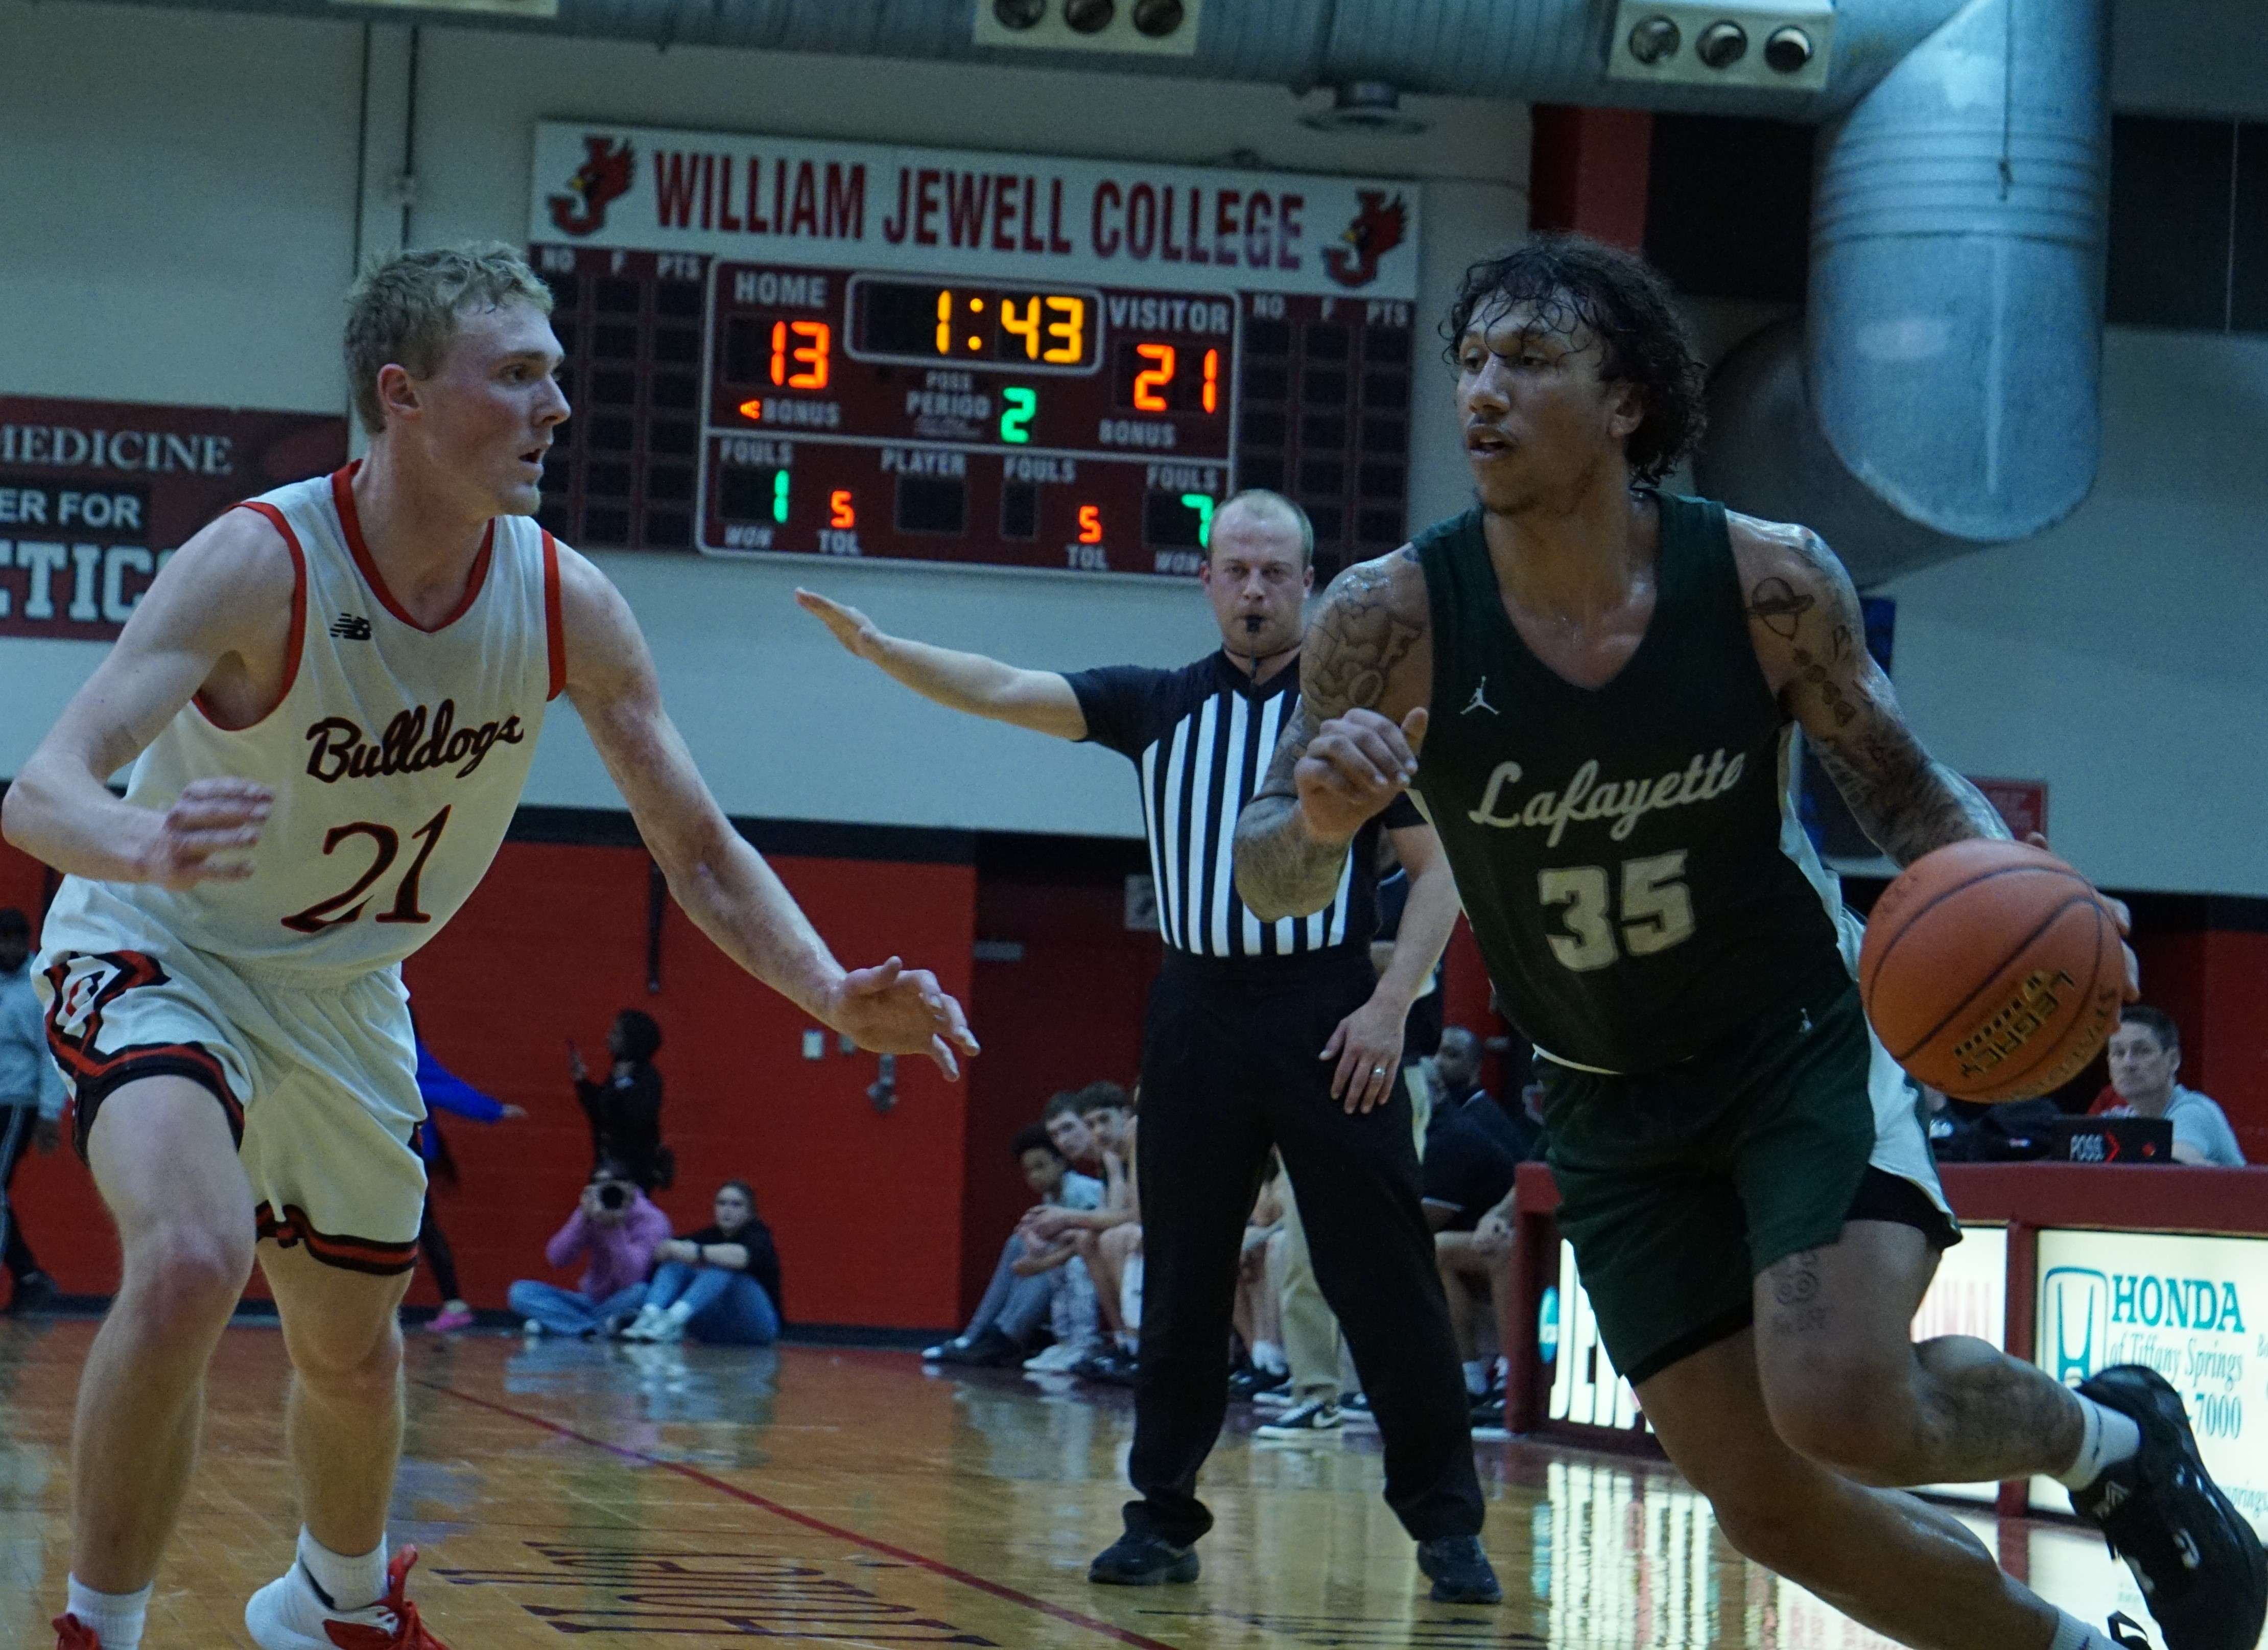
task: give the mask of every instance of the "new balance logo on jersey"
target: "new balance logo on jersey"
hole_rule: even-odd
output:
[[[1504,762],[1494,770],[1480,806],[1468,813],[1473,823],[1506,829],[1526,827],[1547,829],[1549,845],[1558,845],[1569,824],[1613,819],[1609,836],[1616,842],[1627,840],[1646,813],[1710,801],[1733,789],[1743,776],[1745,755],[1727,755],[1721,748],[1706,757],[1696,755],[1685,770],[1657,777],[1599,784],[1600,764],[1588,759],[1571,777],[1564,791],[1539,790],[1522,799],[1512,792],[1524,774],[1518,762]]]
[[[346,778],[364,778],[417,772],[460,762],[456,777],[470,777],[495,745],[521,743],[526,735],[517,714],[476,725],[455,726],[456,707],[446,698],[431,714],[423,704],[396,714],[379,740],[372,743],[359,725],[346,718],[328,717],[309,726],[306,736],[313,745],[306,772],[327,784]]]
[[[1459,714],[1469,715],[1476,711],[1484,711],[1492,715],[1498,714],[1495,707],[1485,699],[1486,679],[1484,674],[1472,696]]]
[[[329,635],[337,638],[362,641],[371,640],[373,628],[366,616],[342,612],[329,627]]]

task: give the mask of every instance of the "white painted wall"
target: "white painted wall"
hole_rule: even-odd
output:
[[[0,1],[0,391],[328,410],[344,404],[335,328],[355,250],[362,28],[353,25]],[[1404,140],[1331,136],[1301,128],[1289,92],[1228,85],[651,48],[427,28],[419,42],[411,242],[518,236],[526,220],[533,124],[548,116],[999,149],[1381,173],[1425,178],[1423,308],[1438,313],[1464,264],[1525,228],[1526,110],[1476,101],[1415,99],[1432,129]],[[1122,762],[935,711],[841,653],[788,599],[798,580],[815,579],[894,629],[1042,666],[1184,662],[1214,643],[1195,587],[891,566],[792,568],[619,554],[604,557],[652,636],[673,708],[727,808],[762,815],[1121,835],[1138,832],[1130,775]],[[85,645],[0,642],[0,774],[11,771],[99,652]],[[406,29],[373,34],[372,117],[360,223],[366,248],[398,238]],[[613,792],[572,715],[557,716],[543,740],[529,794],[537,802],[614,806]],[[1465,482],[1446,393],[1417,417],[1412,516],[1418,523],[1461,507]]]
[[[2268,895],[2268,340],[2114,328],[2106,335],[2103,462],[2092,497],[2066,522],[2035,540],[1926,570],[1884,586],[1897,600],[1896,685],[1915,725],[1937,755],[1969,773],[2050,781],[2050,832],[2057,851],[2110,887]]]

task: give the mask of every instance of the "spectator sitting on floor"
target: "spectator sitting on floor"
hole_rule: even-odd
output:
[[[507,1295],[512,1309],[524,1319],[526,1331],[585,1336],[608,1333],[636,1313],[642,1301],[655,1251],[671,1235],[668,1218],[648,1200],[623,1165],[605,1160],[594,1170],[574,1213],[546,1247],[547,1260],[556,1269],[564,1269],[584,1256],[585,1269],[576,1291],[536,1279],[512,1283]]]
[[[661,1047],[662,1033],[653,1017],[636,1009],[623,1009],[609,1027],[606,1042],[613,1064],[605,1082],[593,1080],[576,1045],[569,1041],[570,1068],[578,1099],[592,1130],[593,1164],[610,1160],[621,1166],[639,1187],[649,1191],[667,1190],[674,1177],[674,1156],[661,1142],[662,1078],[652,1061]]]
[[[1248,1220],[1241,1249],[1232,1323],[1248,1352],[1245,1366],[1232,1372],[1229,1381],[1230,1396],[1240,1401],[1286,1386],[1290,1373],[1283,1348],[1282,1316],[1270,1263],[1271,1254],[1285,1239],[1284,1225],[1287,1197],[1280,1155],[1271,1149],[1263,1177]]]
[[[2122,1009],[2120,1022],[2105,1048],[2113,1094],[2099,1098],[2092,1109],[2095,1115],[2167,1118],[2173,1125],[2172,1159],[2177,1163],[2235,1168],[2246,1167],[2247,1160],[2223,1110],[2212,1099],[2176,1081],[2182,1057],[2178,1028],[2169,1016],[2156,1008],[2130,1003]]]
[[[659,1264],[636,1319],[621,1331],[626,1341],[675,1342],[688,1334],[698,1342],[733,1345],[767,1345],[778,1338],[782,1322],[781,1267],[771,1234],[756,1212],[753,1190],[744,1180],[725,1181],[714,1196],[712,1226],[660,1244],[654,1253]]]
[[[1084,1091],[1057,1093],[1042,1112],[1042,1123],[1049,1138],[1071,1170],[1100,1181],[1105,1173],[1104,1153],[1086,1123],[1082,1111]]]
[[[1117,1345],[1075,1366],[1074,1373],[1108,1380],[1130,1380],[1137,1319],[1130,1320],[1125,1308],[1128,1270],[1141,1253],[1139,1194],[1136,1157],[1138,1121],[1134,1100],[1119,1085],[1101,1080],[1079,1092],[1080,1113],[1102,1157],[1106,1186],[1101,1206],[1092,1212],[1047,1210],[1034,1218],[1027,1230],[1041,1241],[1051,1241],[1069,1233],[1092,1279],[1103,1326],[1114,1336]]]
[[[1101,1206],[1104,1188],[1100,1182],[1071,1170],[1064,1153],[1056,1146],[1052,1124],[1031,1126],[1019,1132],[1010,1145],[1029,1187],[1040,1199],[1008,1238],[986,1292],[968,1327],[957,1337],[924,1350],[924,1361],[963,1366],[998,1366],[1022,1359],[1030,1339],[1048,1316],[1061,1281],[1055,1273],[1076,1258],[1076,1244],[1062,1236],[1034,1237],[1032,1229],[1042,1212],[1052,1209],[1090,1211]]]
[[[1497,1386],[1490,1363],[1480,1357],[1475,1316],[1478,1300],[1487,1298],[1496,1316],[1499,1343],[1513,1311],[1512,1249],[1517,1165],[1521,1160],[1464,1108],[1437,1112],[1428,1131],[1423,1164],[1425,1213],[1435,1230],[1436,1261],[1448,1301],[1450,1316],[1478,1424],[1501,1425],[1501,1399],[1487,1412]]]

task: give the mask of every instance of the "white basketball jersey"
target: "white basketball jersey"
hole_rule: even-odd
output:
[[[395,965],[439,932],[490,866],[519,802],[547,704],[564,679],[556,543],[527,517],[496,518],[457,611],[430,631],[416,623],[388,592],[361,538],[348,469],[283,487],[246,505],[274,523],[291,548],[298,578],[283,698],[267,716],[247,728],[224,728],[193,701],[144,753],[132,771],[128,800],[162,812],[193,778],[233,777],[267,785],[275,799],[247,880],[204,882],[179,892],[149,884],[64,882],[55,914],[99,918],[106,898],[126,902],[186,944],[224,959],[332,979]]]

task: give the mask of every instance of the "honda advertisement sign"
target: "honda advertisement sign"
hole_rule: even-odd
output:
[[[2257,1528],[2268,1536],[2268,1239],[2051,1230],[2039,1234],[2035,1359],[2048,1373],[2070,1385],[2110,1365],[2137,1362],[2155,1368],[2181,1394],[2205,1465]],[[2033,1504],[2061,1511],[2069,1505],[2062,1487],[2043,1477],[2034,1482]]]

